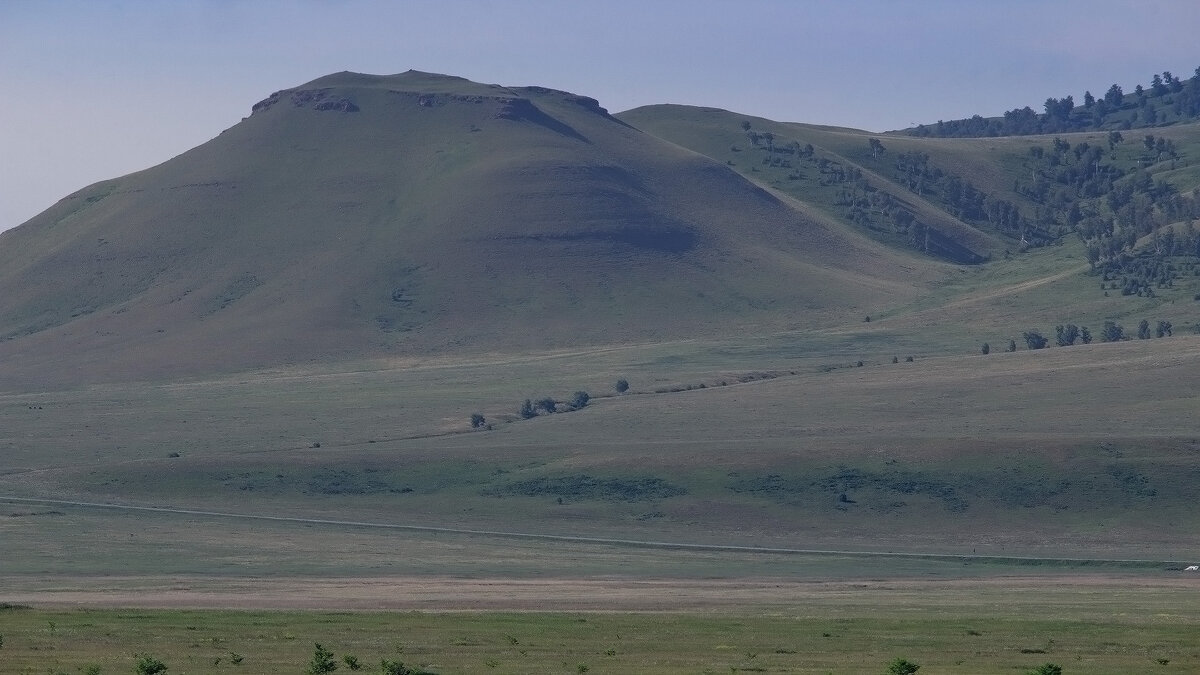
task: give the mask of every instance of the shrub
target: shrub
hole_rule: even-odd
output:
[[[355,671],[360,670],[362,666],[361,664],[355,655],[347,654],[343,656],[343,661],[349,669]]]
[[[990,354],[990,345],[986,342],[981,345],[981,354],[986,355]]]
[[[1016,345],[1015,340],[1011,339],[1010,340],[1006,349],[1007,352],[1016,352]]]
[[[573,394],[570,404],[572,408],[580,409],[588,405],[591,396],[585,391],[578,391]]]
[[[1106,321],[1103,326],[1101,336],[1102,340],[1106,342],[1115,342],[1124,340],[1125,338],[1122,326],[1112,321]]]
[[[906,357],[905,362],[912,362],[914,361],[914,357],[910,355]]]
[[[1047,663],[1027,672],[1027,675],[1062,675],[1062,667],[1053,663]]]
[[[522,419],[530,419],[536,416],[536,412],[530,399],[525,399],[519,410],[519,414]]]
[[[334,661],[332,652],[326,649],[319,643],[315,643],[313,657],[309,663],[307,671],[308,675],[321,675],[334,672],[338,669],[338,664]]]
[[[397,661],[391,661],[387,659],[381,659],[381,672],[385,675],[414,675],[414,671],[406,667],[403,662]]]
[[[1044,348],[1047,344],[1048,340],[1037,331],[1026,331],[1023,336],[1029,350],[1035,350]]]
[[[1138,331],[1138,339],[1144,340],[1151,338],[1151,333],[1148,320],[1144,319],[1139,322]]]
[[[557,409],[557,402],[552,398],[546,397],[536,401],[534,405],[536,409],[542,410],[549,414],[555,413]]]
[[[486,425],[486,419],[483,414],[477,413],[471,414],[470,422],[472,428],[478,428],[482,427]]]
[[[623,393],[629,390],[629,384],[627,380],[623,378],[617,380],[615,386],[615,390],[619,393]]]
[[[135,672],[139,675],[156,675],[167,672],[168,668],[163,662],[147,654],[141,654],[138,658],[135,668]]]
[[[902,658],[896,658],[888,665],[887,675],[914,675],[920,669],[920,665],[914,663]]]

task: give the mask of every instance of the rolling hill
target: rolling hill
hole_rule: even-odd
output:
[[[831,325],[913,297],[942,272],[935,263],[880,245],[821,213],[748,181],[726,166],[629,126],[586,97],[534,87],[508,88],[412,71],[396,76],[337,73],[273,95],[254,105],[251,115],[213,140],[158,166],[82,189],[0,238],[0,354],[9,382],[51,383],[163,378],[312,362],[327,363],[382,357],[523,351],[694,338]]]

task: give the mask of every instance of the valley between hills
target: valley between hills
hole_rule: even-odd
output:
[[[713,108],[661,105],[610,114],[593,98],[538,87],[506,87],[417,72],[332,75],[274,93],[255,105],[241,124],[165,163],[77,191],[0,239],[0,608],[4,655],[40,663],[34,651],[11,651],[14,636],[80,623],[68,608],[157,608],[165,654],[197,672],[236,646],[189,649],[175,622],[208,623],[215,614],[181,618],[175,611],[485,610],[527,613],[528,630],[567,651],[545,650],[535,666],[501,625],[408,629],[405,652],[437,672],[557,672],[585,657],[597,672],[865,672],[886,663],[898,643],[930,654],[925,672],[1008,672],[1077,656],[1069,672],[1189,672],[1200,662],[1171,624],[1198,625],[1192,598],[1200,578],[1185,570],[1200,547],[1200,129],[1190,109],[1200,78],[1109,99],[1104,108],[1053,106],[1031,123],[1020,110],[982,125],[965,121],[886,133],[772,121]],[[560,632],[554,617],[665,611],[685,635],[736,633],[719,616],[746,617],[760,637],[743,636],[730,653],[674,653],[658,667],[650,655]],[[290,672],[284,664],[329,628],[299,614],[261,638],[255,672]],[[129,670],[119,650],[53,642],[63,669],[91,659]],[[362,651],[389,651],[388,619],[355,618]],[[918,613],[932,623],[926,641],[906,643],[896,632]],[[766,614],[817,637],[811,646],[759,625]],[[1003,646],[981,651],[964,629],[1004,635]]]

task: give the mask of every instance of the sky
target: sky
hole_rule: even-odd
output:
[[[248,115],[252,105],[272,93],[343,69],[384,75],[416,69],[509,86],[540,85],[591,96],[612,112],[655,103],[703,104],[776,120],[838,125],[881,131],[979,114],[989,116],[1027,105],[1039,110],[1047,97],[1099,95],[1115,82],[1128,90],[1165,70],[1186,79],[1200,66],[1200,2],[1185,0],[293,0],[0,0],[0,230],[16,226],[86,185],[156,165],[210,139]]]

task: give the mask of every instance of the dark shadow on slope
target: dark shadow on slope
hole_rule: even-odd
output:
[[[547,114],[535,105],[531,100],[523,98],[512,98],[504,101],[500,109],[496,114],[496,118],[517,121],[528,121],[548,129],[556,133],[590,144],[589,140],[570,126]]]

